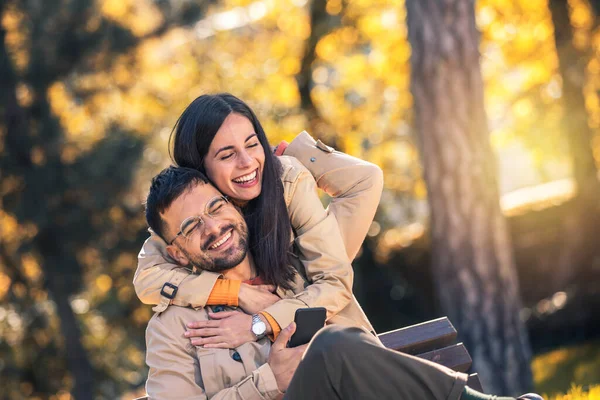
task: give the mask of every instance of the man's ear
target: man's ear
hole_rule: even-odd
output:
[[[185,267],[191,262],[179,247],[173,244],[172,245],[168,245],[166,249],[170,257],[174,259],[178,264]]]

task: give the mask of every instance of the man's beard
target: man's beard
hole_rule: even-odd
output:
[[[231,224],[223,228],[218,235],[211,235],[202,244],[203,249],[194,254],[190,253],[183,248],[180,248],[193,266],[201,270],[213,272],[222,272],[230,269],[241,263],[247,255],[248,247],[248,231],[247,226],[243,223]],[[234,233],[237,232],[239,236],[239,242],[235,243],[228,249],[224,252],[213,257],[208,249],[208,247],[216,242],[217,238],[221,237],[232,229],[232,236],[230,240],[234,240]]]

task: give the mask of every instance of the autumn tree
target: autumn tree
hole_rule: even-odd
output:
[[[101,14],[96,1],[78,0],[68,2],[0,1],[0,114],[1,152],[0,159],[1,213],[3,229],[13,225],[0,239],[0,276],[7,280],[11,312],[28,336],[11,340],[17,345],[8,348],[2,347],[5,371],[2,386],[7,396],[56,393],[61,387],[72,387],[71,394],[77,399],[91,399],[100,388],[94,386],[109,370],[98,371],[91,361],[82,339],[82,324],[75,314],[72,298],[83,287],[85,255],[100,251],[104,259],[113,260],[139,246],[142,227],[140,206],[127,206],[124,195],[131,185],[136,166],[141,154],[142,140],[125,127],[114,125],[103,130],[89,123],[87,132],[100,131],[97,137],[73,143],[49,99],[73,87],[77,76],[110,69],[117,58],[142,42],[162,35],[171,26],[195,22],[209,3],[177,2],[177,8],[167,1],[159,2],[160,13],[159,23],[143,34],[135,33]],[[94,90],[80,88],[71,91],[77,102],[82,103],[94,94]],[[112,318],[116,320],[135,309],[112,307]],[[120,278],[129,270],[104,278],[110,280]],[[52,315],[58,316],[59,328],[53,329]],[[52,306],[44,308],[47,298],[52,300]],[[110,399],[116,394],[104,393]],[[119,237],[115,229],[122,229]]]
[[[411,88],[415,105],[415,121],[420,140],[424,173],[430,207],[432,254],[432,269],[441,308],[456,326],[473,357],[474,367],[480,374],[483,386],[490,393],[514,394],[530,389],[532,380],[529,364],[531,353],[526,331],[520,317],[520,296],[507,225],[500,208],[495,158],[490,145],[483,96],[483,86],[479,63],[479,35],[476,27],[473,0],[444,1],[440,0],[419,1],[409,0],[406,4],[409,31],[408,35],[412,50],[411,63]]]

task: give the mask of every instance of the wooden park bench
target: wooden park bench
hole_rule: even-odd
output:
[[[447,367],[453,370],[466,373],[470,371],[472,360],[465,346],[461,343],[457,343],[457,331],[446,316],[437,319],[387,332],[377,335],[382,343],[388,348],[434,362]],[[468,386],[483,393],[481,384],[477,373],[469,373]],[[141,397],[134,400],[148,400],[148,397]]]
[[[453,370],[466,373],[470,372],[472,360],[465,346],[461,343],[457,343],[457,331],[446,316],[437,319],[387,332],[377,335],[382,343],[388,348],[434,362],[447,367]],[[480,392],[484,392],[477,373],[469,373],[468,386]]]

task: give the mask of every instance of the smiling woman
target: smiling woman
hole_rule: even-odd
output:
[[[242,207],[248,226],[250,237],[250,245],[256,264],[267,282],[289,289],[294,272],[287,262],[291,228],[287,210],[283,195],[283,185],[281,181],[281,163],[271,152],[267,137],[256,115],[243,101],[229,94],[202,95],[192,102],[180,116],[172,135],[174,161],[180,166],[199,170],[205,173],[216,187],[236,204]],[[246,179],[254,174],[258,175],[252,180]]]

